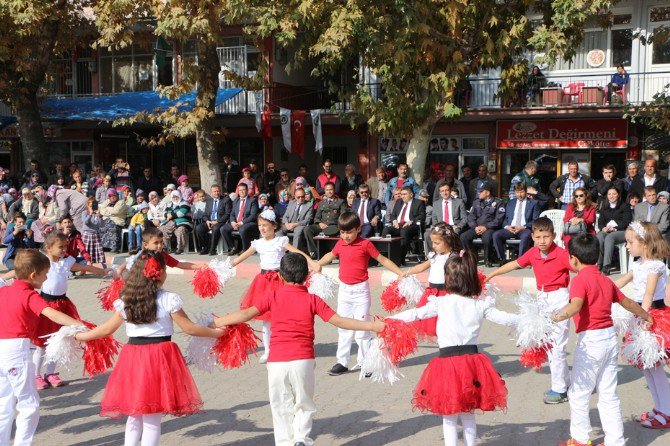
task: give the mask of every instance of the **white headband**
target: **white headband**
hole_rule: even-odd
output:
[[[276,222],[276,215],[274,211],[270,209],[265,209],[260,215],[260,217],[267,221]]]
[[[638,237],[644,240],[645,236],[645,230],[643,226],[640,221],[633,221],[629,226],[636,234]]]

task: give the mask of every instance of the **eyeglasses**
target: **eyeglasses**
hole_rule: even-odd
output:
[[[575,194],[574,197],[577,198],[582,198],[586,196],[583,194]]]

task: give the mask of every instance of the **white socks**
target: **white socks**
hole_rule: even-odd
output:
[[[652,368],[643,370],[644,375],[646,379],[648,387],[654,401],[654,408],[666,415],[670,415],[670,382],[665,373],[663,365],[659,364]]]
[[[41,376],[41,371],[43,363],[44,365],[45,352],[44,348],[36,347],[34,350],[32,357],[32,361],[35,368],[35,376]],[[56,362],[47,362],[46,367],[45,374],[47,375],[54,374],[56,369]]]
[[[268,321],[263,321],[262,324],[262,340],[264,348],[264,352],[263,356],[268,356],[270,351],[270,343],[271,327],[271,323]]]
[[[162,414],[158,413],[156,414],[147,414],[135,416],[128,416],[125,433],[124,446],[136,446],[141,439],[141,446],[158,446],[161,432],[161,420]]]
[[[465,446],[474,446],[476,443],[476,422],[475,415],[471,413],[461,413],[443,416],[443,430],[445,442],[445,446],[458,446],[458,435],[457,428],[459,416],[460,417],[463,430],[463,437]]]

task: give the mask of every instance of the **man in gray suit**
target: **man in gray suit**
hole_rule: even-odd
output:
[[[657,196],[657,192],[654,186],[646,186],[644,189],[644,195],[645,201],[637,204],[634,209],[634,221],[644,221],[656,224],[660,232],[667,238],[667,234],[670,223],[670,207],[664,203],[658,202]]]
[[[294,196],[294,200],[290,201],[288,205],[282,221],[281,233],[286,234],[293,233],[292,245],[301,249],[302,235],[303,231],[307,225],[309,225],[313,217],[313,208],[311,204],[305,202],[305,191],[301,188],[296,188]]]
[[[455,232],[459,234],[467,224],[467,215],[464,200],[460,198],[455,198],[451,196],[451,189],[450,185],[446,183],[441,183],[439,190],[439,197],[433,204],[433,209],[431,223],[431,227],[440,222],[445,222],[452,226]],[[424,236],[429,250],[432,250],[432,242],[430,238],[430,234],[431,228],[427,228]],[[447,220],[445,221],[445,216]]]

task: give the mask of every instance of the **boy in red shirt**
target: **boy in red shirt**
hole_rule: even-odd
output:
[[[61,325],[82,325],[82,323],[48,306],[46,302],[35,290],[40,288],[45,280],[50,266],[49,258],[34,249],[22,249],[17,253],[14,263],[16,279],[11,285],[0,288],[0,300],[3,304],[3,309],[0,313],[0,444],[9,445],[15,409],[18,413],[16,420],[15,445],[30,445],[39,420],[39,398],[35,384],[35,373],[30,350],[30,338],[35,333],[40,314]]]
[[[404,275],[402,270],[393,262],[381,254],[369,240],[360,237],[361,223],[358,215],[352,212],[344,212],[338,219],[338,225],[341,239],[337,243],[331,252],[327,253],[318,261],[318,265],[326,265],[332,262],[335,258],[339,258],[339,281],[337,313],[342,316],[365,321],[369,320],[369,313],[371,302],[370,287],[368,281],[368,266],[370,258],[374,259],[380,264],[400,276]],[[352,331],[348,329],[338,329],[337,363],[327,373],[332,376],[336,376],[349,372],[348,365],[351,352],[351,345],[354,337],[358,346],[357,364],[352,370],[359,368],[363,362],[371,340],[370,332],[363,331]]]
[[[542,217],[533,221],[532,228],[533,247],[515,261],[508,262],[488,275],[487,280],[499,275],[507,273],[516,269],[532,266],[533,272],[535,276],[538,293],[545,293],[549,306],[548,311],[554,311],[563,308],[569,301],[568,285],[570,280],[569,273],[571,269],[568,253],[554,243],[555,234],[553,224],[549,218]],[[569,373],[567,358],[567,346],[569,335],[569,318],[555,326],[553,341],[553,349],[548,353],[551,375],[551,389],[544,394],[544,403],[549,404],[556,404],[568,401]]]
[[[600,246],[595,236],[590,234],[581,234],[571,238],[568,246],[571,266],[578,274],[572,281],[570,287],[570,303],[552,314],[552,318],[556,323],[574,316],[575,330],[578,336],[572,371],[573,380],[568,392],[571,412],[570,421],[570,440],[559,444],[563,446],[585,446],[590,444],[589,437],[591,426],[589,415],[589,399],[594,390],[598,390],[598,409],[607,446],[623,446],[625,443],[619,397],[616,393],[619,345],[611,316],[612,304],[618,302],[622,307],[645,320],[649,328],[653,322],[651,316],[634,301],[625,297],[618,288],[610,279],[599,272],[596,265],[599,258]]]
[[[267,364],[268,371],[269,393],[276,445],[312,446],[313,440],[309,437],[312,426],[312,419],[316,409],[313,401],[315,381],[314,376],[315,363],[314,342],[314,318],[317,314],[322,320],[343,329],[380,332],[384,327],[384,323],[380,321],[365,322],[343,317],[335,313],[322,299],[309,293],[303,284],[308,274],[307,260],[299,254],[287,252],[281,260],[279,274],[284,286],[267,295],[255,306],[216,319],[214,323],[218,327],[249,321],[256,316],[267,311],[271,312],[272,333],[270,339],[270,351]]]

